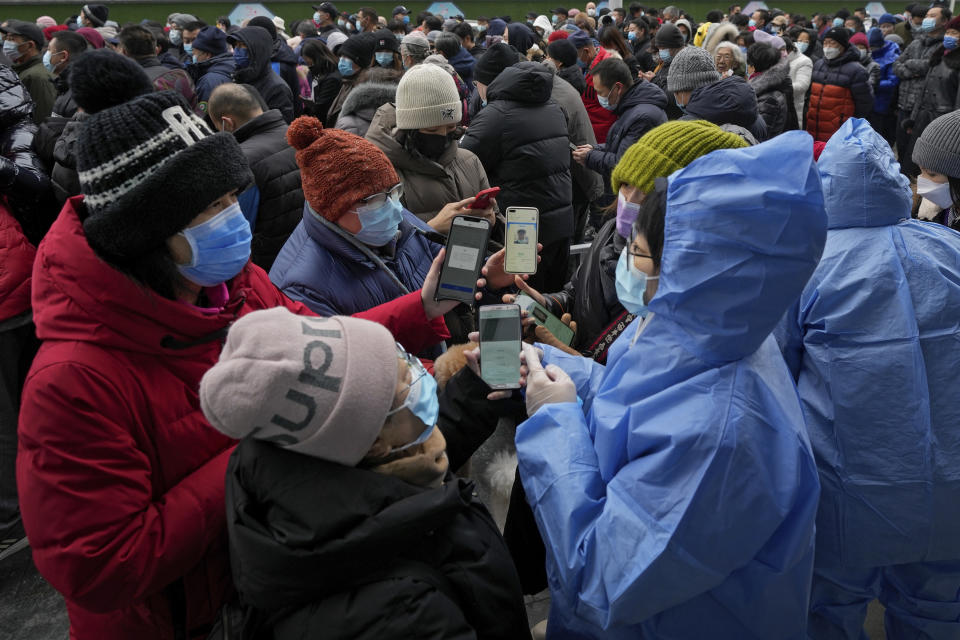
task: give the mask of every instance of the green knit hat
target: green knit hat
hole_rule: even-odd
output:
[[[665,177],[686,166],[696,159],[718,149],[729,149],[747,147],[747,143],[738,135],[724,131],[718,126],[707,121],[672,121],[650,130],[627,150],[612,172],[611,185],[615,194],[623,183],[635,186],[647,193],[653,192],[655,178]]]

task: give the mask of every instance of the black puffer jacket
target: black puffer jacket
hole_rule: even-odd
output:
[[[278,109],[271,109],[238,128],[234,134],[250,166],[260,197],[251,250],[251,260],[268,272],[284,243],[302,219],[304,200],[299,169],[296,161],[294,148],[289,145],[286,138],[287,125]]]
[[[901,113],[908,114],[913,107],[923,89],[924,81],[929,70],[931,55],[942,45],[943,35],[936,36],[922,35],[909,43],[893,65],[893,71],[900,78],[898,104]]]
[[[505,69],[487,88],[488,105],[477,114],[461,143],[461,147],[472,152],[481,160],[491,185],[502,188],[497,200],[502,211],[511,206],[534,206],[540,211],[540,240],[544,245],[572,236],[574,232],[569,140],[565,117],[559,105],[551,99],[553,76],[551,71],[536,63],[524,62]]]
[[[686,106],[686,115],[681,119],[686,120],[703,119],[718,125],[732,124],[748,130],[757,140],[762,141],[768,138],[766,124],[759,114],[756,94],[743,78],[734,76],[701,87],[693,91]]]
[[[296,55],[283,38],[278,35],[273,43],[271,66],[282,79],[290,89],[294,107],[294,116],[297,117],[302,114],[302,102],[299,98],[300,94],[299,77],[296,69],[298,60]]]
[[[785,131],[797,129],[799,125],[794,107],[792,81],[789,75],[789,63],[784,59],[770,69],[751,79],[749,83],[756,93],[759,113],[766,125],[768,137],[773,137]]]
[[[61,207],[69,197],[81,194],[81,190],[76,165],[76,155],[75,150],[79,136],[88,114],[79,111],[65,126],[62,133],[55,143],[53,154],[54,164],[51,173],[53,192],[57,202]]]
[[[577,66],[570,66],[558,70],[557,75],[565,80],[569,83],[576,89],[578,93],[582,95],[586,88],[586,84],[582,70]]]
[[[58,94],[53,107],[52,116],[58,116],[64,118],[70,118],[77,112],[77,106],[73,98],[72,90],[69,85],[69,74],[70,68],[69,66],[58,76],[53,81],[57,89]]]
[[[260,27],[245,27],[228,36],[228,41],[232,42],[237,41],[245,44],[249,52],[250,62],[249,66],[243,69],[237,69],[234,73],[234,81],[239,84],[248,84],[254,86],[271,109],[278,109],[287,123],[293,122],[294,114],[294,97],[288,85],[272,70],[271,59],[273,52],[273,42],[268,31]]]
[[[448,474],[444,487],[431,489],[415,486],[392,476],[328,462],[248,438],[241,441],[230,460],[226,482],[227,517],[233,578],[243,600],[256,609],[244,635],[284,640],[310,637],[389,640],[413,638],[462,639],[529,639],[529,632],[519,581],[505,545],[490,514],[473,495],[473,484]],[[461,419],[470,423],[476,420],[470,412],[462,412]],[[452,469],[456,464],[448,448]]]
[[[16,72],[9,67],[0,65],[0,195],[7,198],[10,211],[20,223],[24,233],[35,246],[46,232],[56,215],[56,208],[50,195],[50,180],[39,157],[32,150],[33,139],[37,132],[37,125],[33,123],[34,104]]]

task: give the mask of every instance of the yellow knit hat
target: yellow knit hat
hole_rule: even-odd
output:
[[[629,148],[615,167],[611,176],[611,185],[615,195],[623,183],[637,187],[645,193],[653,192],[655,178],[665,177],[686,166],[694,160],[715,150],[747,147],[747,143],[739,136],[725,131],[708,121],[672,121],[659,126],[648,132]]]

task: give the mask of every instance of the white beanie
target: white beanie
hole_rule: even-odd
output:
[[[353,467],[363,459],[381,431],[395,396],[398,372],[396,342],[385,327],[369,321],[339,316],[325,318],[296,315],[283,307],[249,313],[232,325],[218,363],[208,370],[201,380],[199,397],[202,410],[213,427],[232,438],[254,437],[311,456]]]
[[[459,123],[462,118],[462,104],[454,80],[448,72],[436,65],[420,64],[409,69],[402,77],[397,88],[396,99],[396,121],[398,129],[412,130]]]

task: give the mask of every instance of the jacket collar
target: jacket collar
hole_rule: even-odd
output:
[[[354,262],[375,270],[378,266],[352,241],[347,239],[349,232],[344,231],[335,223],[327,220],[317,213],[305,201],[303,219],[306,232],[311,239],[326,250],[348,262]],[[371,252],[384,254],[382,258],[388,260],[394,256],[401,241],[407,236],[414,232],[413,227],[405,220],[401,220],[398,237],[385,247],[376,249],[370,248]]]
[[[285,128],[286,124],[280,111],[276,109],[270,109],[240,127],[234,132],[234,136],[238,143],[244,142],[257,135],[280,128]]]

